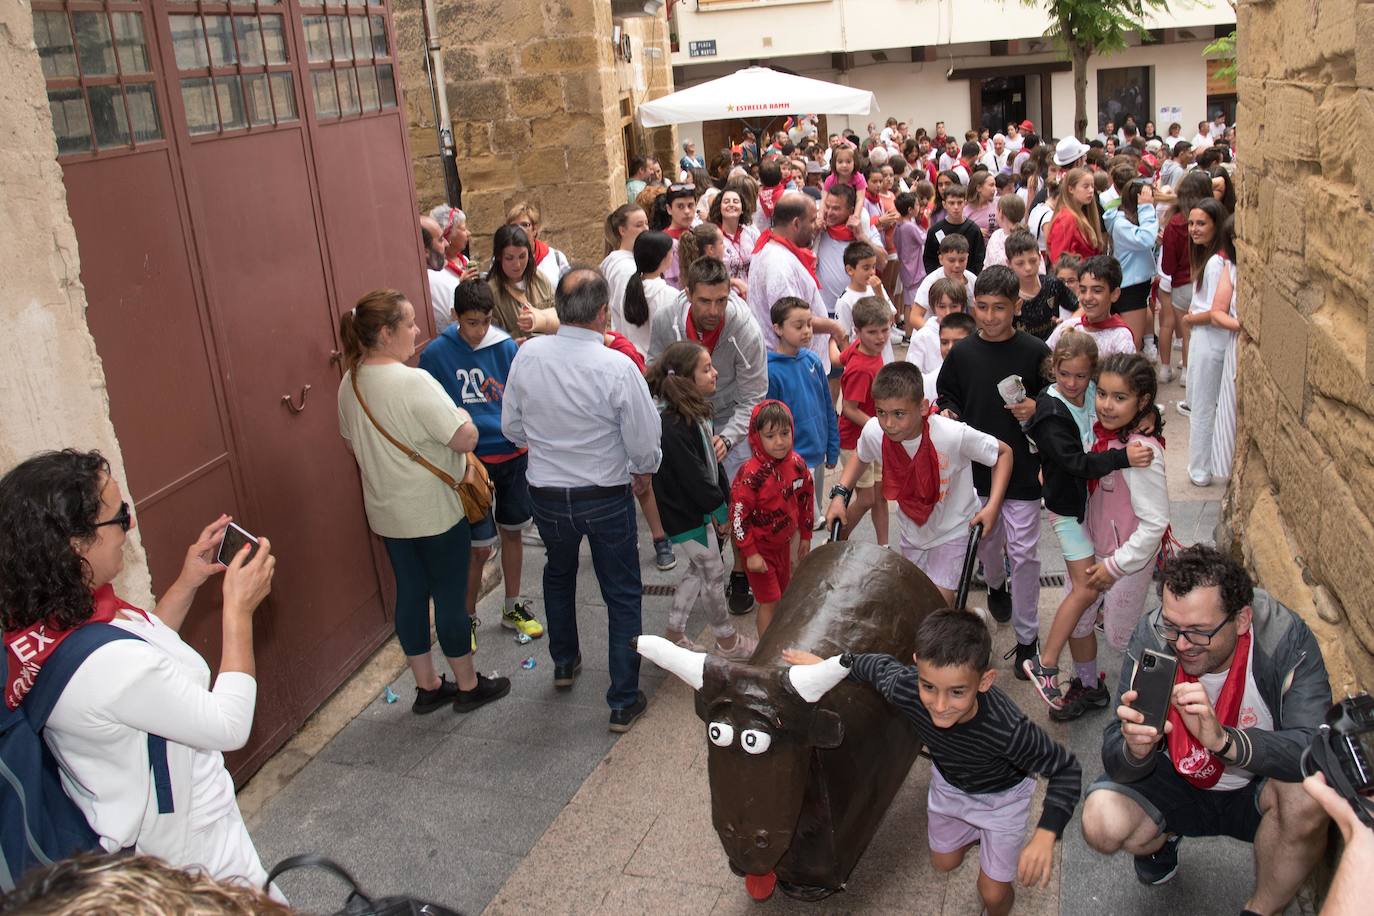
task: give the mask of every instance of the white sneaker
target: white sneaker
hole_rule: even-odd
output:
[[[1152,363],[1159,363],[1159,354],[1155,340],[1152,338],[1146,341],[1141,351],[1144,356]]]
[[[1186,365],[1180,367],[1177,376],[1180,386],[1186,389],[1187,381],[1187,368]]]
[[[1161,384],[1166,384],[1170,382],[1174,379],[1174,373],[1172,367],[1166,364],[1162,364],[1158,366],[1156,373],[1157,381]]]
[[[1181,416],[1190,417],[1191,413],[1191,407],[1184,401],[1178,401],[1176,404],[1176,410]]]
[[[1213,482],[1210,476],[1200,480],[1194,479],[1190,477],[1190,483],[1196,487],[1202,488],[1210,486]]]

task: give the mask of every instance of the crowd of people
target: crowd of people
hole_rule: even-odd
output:
[[[1244,913],[1281,913],[1324,849],[1329,798],[1304,793],[1299,758],[1331,700],[1319,645],[1298,616],[1256,588],[1235,562],[1210,547],[1179,548],[1172,537],[1163,434],[1170,417],[1159,391],[1182,365],[1188,398],[1174,409],[1189,426],[1188,480],[1200,487],[1229,477],[1234,439],[1237,335],[1231,127],[1205,122],[1191,142],[1128,119],[1091,140],[1043,141],[1030,121],[953,137],[889,121],[858,134],[752,133],[706,161],[689,141],[670,179],[656,160],[631,162],[627,202],[605,217],[605,260],[577,266],[543,239],[539,207],[519,201],[493,233],[489,261],[467,259],[471,233],[463,211],[444,205],[420,217],[436,333],[410,367],[425,323],[400,291],[370,292],[340,319],[346,373],[338,393],[339,432],[360,466],[368,522],[383,541],[396,579],[396,630],[415,681],[414,714],[467,713],[507,696],[510,680],[476,672],[477,602],[484,562],[498,549],[505,584],[500,623],[523,639],[547,638],[556,689],[574,689],[582,665],[576,572],[587,539],[608,626],[610,730],[627,732],[647,707],[632,639],[642,632],[638,513],[650,530],[657,569],[683,568],[664,636],[683,648],[747,661],[817,532],[832,526],[843,539],[870,515],[877,542],[912,561],[953,605],[970,530],[977,527],[988,616],[942,610],[920,627],[915,667],[893,658],[791,659],[796,663],[842,664],[912,719],[934,757],[929,834],[934,867],[952,870],[979,843],[979,891],[989,914],[1011,910],[1014,883],[1043,884],[1081,793],[1081,765],[995,687],[990,626],[1011,624],[1010,673],[1031,682],[1056,722],[1105,711],[1104,772],[1089,788],[1081,820],[1087,842],[1102,853],[1130,852],[1142,883],[1164,883],[1177,871],[1182,837],[1228,835],[1254,844],[1256,881]],[[230,519],[215,520],[188,551],[181,577],[150,615],[113,595],[123,536],[135,523],[106,462],[94,453],[59,452],[33,458],[0,479],[0,604],[7,648],[25,662],[5,690],[15,709],[47,656],[24,654],[97,620],[138,636],[97,650],[53,709],[45,734],[72,794],[109,852],[131,847],[221,879],[265,880],[219,754],[245,742],[255,701],[250,616],[269,589],[274,561],[267,540],[224,572],[223,654],[217,678],[175,633],[197,589],[221,569],[210,556]],[[1133,667],[1147,649],[1176,654],[1180,668],[1166,724],[1147,724],[1132,686]],[[1041,517],[1055,531],[1069,581],[1041,641]],[[176,815],[167,814],[143,744],[148,734],[165,738]],[[527,545],[543,547],[543,615],[519,592]],[[460,494],[481,464],[493,495],[491,509],[474,518]],[[1096,656],[1102,638],[1128,656],[1113,694]],[[1025,841],[1035,774],[1051,780],[1037,830]],[[430,652],[432,621],[449,670],[437,672]],[[697,606],[708,624],[705,637],[687,629]]]

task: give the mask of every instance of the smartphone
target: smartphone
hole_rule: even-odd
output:
[[[231,521],[226,528],[217,555],[217,562],[227,568],[233,559],[245,544],[252,545],[245,563],[252,560],[258,548],[258,539],[236,524]]]
[[[1146,649],[1143,653],[1132,678],[1131,687],[1138,695],[1131,706],[1145,715],[1143,724],[1154,727],[1162,736],[1170,705],[1177,667],[1177,658],[1169,654]]]

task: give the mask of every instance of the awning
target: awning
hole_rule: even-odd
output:
[[[878,109],[874,92],[786,73],[764,67],[750,67],[720,78],[641,104],[638,110],[639,122],[647,128],[686,122],[782,116],[793,114],[847,114],[866,115]]]

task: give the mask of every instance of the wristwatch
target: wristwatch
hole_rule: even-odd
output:
[[[1234,739],[1232,733],[1229,729],[1223,728],[1226,740],[1222,747],[1215,752],[1216,756],[1226,759],[1228,755],[1234,747]]]
[[[842,498],[846,507],[849,505],[853,493],[852,489],[839,484],[835,484],[829,494],[829,498],[833,499],[838,496]]]
[[[733,447],[733,443],[728,437],[723,435],[719,435],[718,437],[724,445],[728,453]]]

